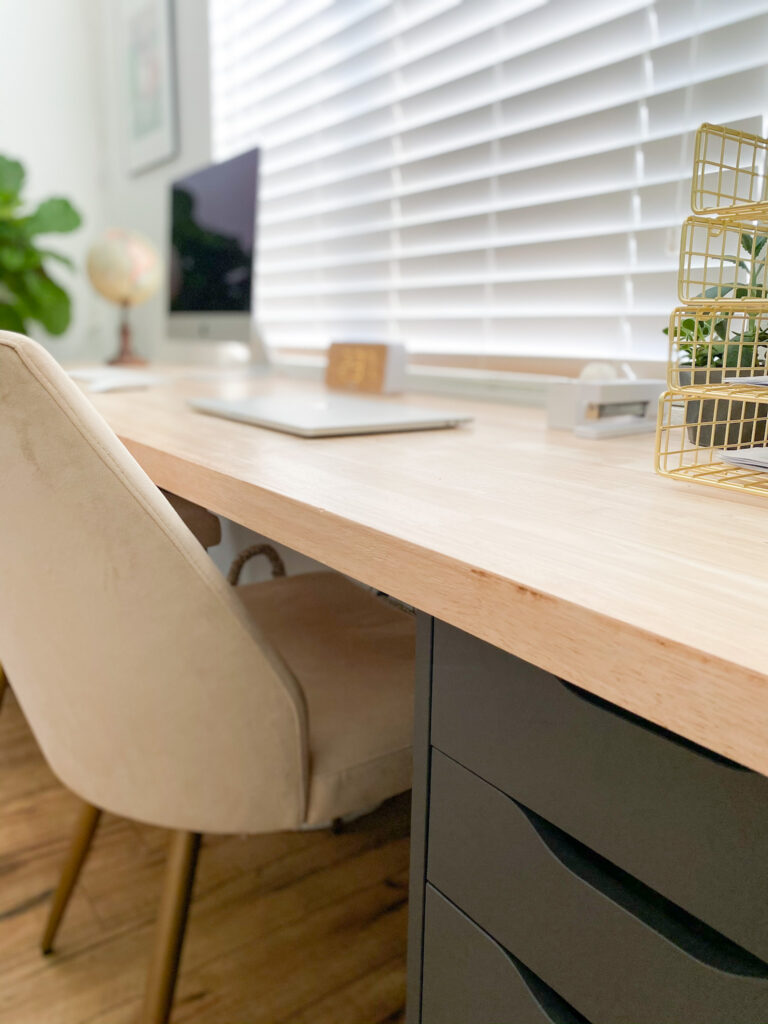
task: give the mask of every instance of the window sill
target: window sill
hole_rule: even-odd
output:
[[[407,386],[409,391],[470,398],[531,406],[543,406],[546,402],[547,387],[551,382],[567,380],[565,376],[479,369],[464,367],[460,368],[410,363],[406,371]],[[273,368],[288,376],[307,379],[322,380],[327,360],[324,354],[296,354],[276,353],[271,360]]]

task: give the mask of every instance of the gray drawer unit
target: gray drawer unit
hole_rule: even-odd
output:
[[[588,1024],[584,1018],[433,888],[427,885],[425,905],[425,947],[422,1010],[423,1024]]]
[[[434,623],[431,742],[447,754],[760,957],[768,959],[768,780],[571,686],[545,672],[445,624]]]
[[[599,1024],[764,1024],[768,1019],[768,966],[612,865],[438,751],[432,751],[427,879],[581,1014]],[[431,945],[427,935],[425,956],[440,955]]]

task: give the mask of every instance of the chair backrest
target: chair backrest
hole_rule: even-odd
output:
[[[206,553],[82,393],[41,346],[18,334],[0,332],[0,657],[30,725],[52,769],[67,786],[89,802],[113,812],[167,827],[212,832],[261,831],[295,827],[304,817],[308,768],[306,711],[300,687],[278,654],[265,642]]]

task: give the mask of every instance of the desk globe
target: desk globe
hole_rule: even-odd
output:
[[[118,353],[108,362],[112,365],[143,365],[146,361],[133,351],[129,312],[130,307],[144,302],[155,294],[160,285],[163,269],[162,259],[153,244],[139,233],[121,229],[109,229],[89,250],[87,261],[88,276],[94,287],[101,295],[121,308]]]

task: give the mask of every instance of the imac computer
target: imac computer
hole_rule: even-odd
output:
[[[229,361],[224,350],[236,358],[265,362],[265,356],[256,326],[254,302],[254,277],[256,254],[259,151],[255,149],[186,176],[172,183],[171,188],[168,312],[168,337],[194,344],[195,349],[214,349],[213,360]]]

